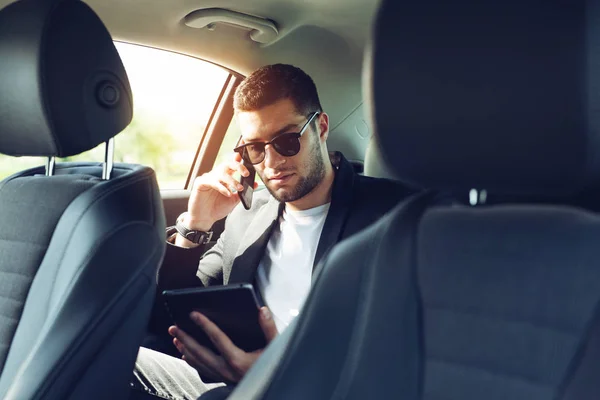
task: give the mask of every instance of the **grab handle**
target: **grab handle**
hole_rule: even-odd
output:
[[[263,44],[269,43],[275,40],[278,35],[278,30],[275,24],[269,20],[229,10],[217,8],[195,10],[184,18],[184,22],[187,26],[195,28],[203,28],[215,23],[227,23],[243,27],[251,30],[250,37],[253,41]]]

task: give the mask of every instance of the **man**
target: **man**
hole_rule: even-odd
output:
[[[197,286],[185,272],[201,258],[196,274],[203,286],[251,282],[266,305],[259,314],[259,321],[268,342],[284,329],[300,311],[323,256],[335,243],[361,230],[384,214],[413,191],[391,181],[360,176],[355,173],[351,164],[339,153],[330,156],[326,143],[329,133],[329,117],[322,109],[314,82],[302,70],[289,65],[277,64],[260,68],[244,80],[237,89],[234,98],[234,108],[242,134],[240,145],[232,159],[195,180],[186,212],[178,220],[178,234],[174,229],[169,237],[170,243],[159,279],[161,289],[191,286]],[[235,383],[241,379],[262,352],[246,353],[234,345],[218,327],[202,315],[194,313],[194,321],[205,330],[223,356],[219,356],[200,345],[179,328],[173,326],[168,329],[174,344],[185,360],[206,381]],[[138,359],[136,374],[142,384],[151,392],[174,397],[191,397],[207,389],[196,375],[180,366],[171,367],[171,379],[162,379],[153,368],[168,361],[158,361],[153,358],[164,357],[143,348]],[[267,190],[255,191],[251,209],[247,211],[239,203],[238,192],[244,189],[233,176],[236,172],[247,177],[248,169],[243,165],[241,153],[253,165]],[[201,242],[214,223],[227,216],[225,230],[214,247],[206,251],[204,245],[192,242],[181,236],[191,231]]]

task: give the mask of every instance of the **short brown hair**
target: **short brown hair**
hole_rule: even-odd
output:
[[[313,112],[322,112],[322,109],[315,84],[311,77],[299,68],[286,64],[274,64],[261,67],[243,80],[236,90],[234,97],[234,111],[255,111],[284,99],[289,99],[293,102],[298,113],[307,116]]]

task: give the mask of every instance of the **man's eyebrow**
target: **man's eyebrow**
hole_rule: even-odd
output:
[[[292,129],[296,128],[300,125],[298,124],[294,124],[292,123],[285,126],[274,133],[270,135],[270,137],[266,140],[269,140],[281,134],[291,130]],[[265,141],[264,139],[258,139],[250,138],[243,141],[246,143]]]

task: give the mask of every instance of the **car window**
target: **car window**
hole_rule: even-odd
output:
[[[115,138],[115,162],[136,163],[152,167],[156,172],[160,189],[183,189],[195,156],[197,148],[229,73],[226,69],[198,59],[175,53],[131,44],[115,42],[128,74],[134,98],[134,117],[130,125]],[[12,157],[0,155],[0,179],[23,169],[44,164],[44,159],[29,157]],[[104,144],[96,148],[76,156],[60,159],[56,161],[104,161]]]
[[[241,135],[241,133],[235,114],[231,121],[227,131],[223,139],[221,146],[217,155],[215,161],[214,165],[217,165],[231,157],[234,148]],[[258,175],[256,175],[256,182],[260,185],[258,186],[263,186],[264,184]],[[239,179],[239,174],[235,174],[234,177]]]
[[[224,137],[218,153],[216,157],[214,165],[217,165],[228,159],[231,155],[235,146],[241,135],[241,133],[235,114],[231,121],[227,131]]]

